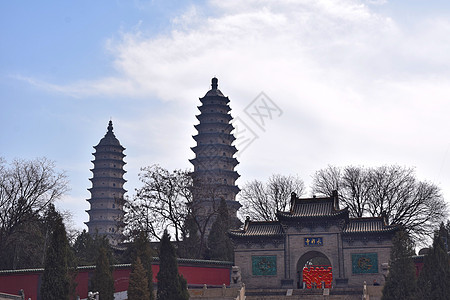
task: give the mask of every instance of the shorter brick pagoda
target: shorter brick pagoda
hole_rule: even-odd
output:
[[[111,244],[115,245],[120,242],[122,235],[121,223],[124,215],[123,204],[124,206],[124,195],[126,191],[123,187],[126,181],[123,177],[126,172],[123,168],[125,164],[123,151],[125,150],[113,133],[113,126],[112,121],[109,121],[107,132],[98,145],[94,147],[96,151],[92,154],[96,157],[92,162],[95,168],[91,169],[93,176],[90,180],[92,183],[92,188],[88,189],[91,194],[91,198],[87,200],[90,204],[90,209],[86,211],[89,215],[89,221],[85,223],[88,227],[88,232],[92,235],[98,234],[99,235],[107,236]]]

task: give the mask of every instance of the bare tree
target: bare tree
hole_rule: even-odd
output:
[[[185,220],[188,213],[188,205],[191,201],[191,193],[189,189],[191,181],[187,171],[176,170],[171,172],[157,165],[152,166],[141,169],[140,179],[144,186],[136,190],[137,194],[133,200],[127,200],[125,206],[126,213],[124,220],[128,233],[143,231],[147,232],[153,239],[160,239],[165,229],[173,230],[176,241],[179,242],[183,234]]]
[[[349,208],[350,215],[354,217],[373,216],[380,216],[385,214],[390,223],[401,225],[416,238],[433,233],[434,228],[442,222],[446,216],[447,208],[439,187],[429,182],[417,180],[414,169],[394,165],[374,168],[357,167],[351,166],[340,168],[330,166],[325,169],[317,171],[313,177],[312,192],[331,196],[333,190],[338,190],[341,203]]]
[[[239,213],[244,216],[250,216],[251,219],[258,220],[264,220],[268,221],[275,220],[277,211],[286,211],[290,202],[291,193],[294,192],[298,195],[302,195],[305,189],[303,181],[297,176],[286,176],[275,174],[270,177],[266,183],[256,180],[246,183],[239,194],[240,202],[242,206]]]
[[[339,191],[340,200],[344,205],[349,207],[350,215],[353,217],[363,217],[363,216],[368,208],[368,201],[370,189],[369,170],[359,167],[349,166],[341,169],[333,166],[328,166],[328,168],[317,171],[313,177],[313,185],[312,189],[314,193],[317,193],[332,196],[334,190]]]
[[[6,165],[5,159],[0,160],[0,247],[4,242],[6,237],[13,233],[14,229],[26,222],[32,215],[42,215],[49,204],[54,202],[61,197],[64,193],[68,191],[68,182],[65,174],[55,172],[55,163],[45,158],[40,158],[33,160],[14,160],[10,165]]]
[[[56,172],[54,163],[44,158],[40,158],[33,160],[15,160],[9,164],[0,157],[0,264],[0,268],[13,268],[41,267],[47,239],[45,217],[46,212],[50,205],[62,196],[69,189],[65,174]]]
[[[195,183],[190,188],[193,198],[188,207],[189,213],[186,220],[184,246],[186,249],[190,249],[191,253],[185,253],[195,258],[199,258],[204,257],[207,246],[207,237],[217,216],[221,200],[226,198],[226,189],[223,189],[223,186],[217,182],[209,183],[204,183],[197,178],[191,173],[190,175]],[[237,226],[232,222],[235,220],[230,220],[233,228]]]
[[[123,221],[125,225],[125,235],[131,237],[140,232],[145,231],[152,240],[159,240],[166,229],[172,233],[178,245],[178,252],[184,256],[198,258],[202,257],[206,248],[206,238],[210,225],[216,214],[219,202],[214,200],[223,198],[223,194],[220,185],[215,184],[193,185],[193,175],[187,171],[177,170],[171,172],[157,165],[152,166],[141,169],[140,179],[144,186],[136,190],[136,195],[132,200],[127,199],[125,203],[125,215]],[[193,193],[199,198],[195,202],[193,199]]]

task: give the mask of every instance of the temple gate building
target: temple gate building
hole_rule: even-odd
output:
[[[391,240],[397,229],[397,226],[387,224],[385,217],[361,218],[350,218],[348,208],[340,209],[337,191],[332,197],[299,199],[294,193],[291,198],[290,210],[286,212],[277,212],[277,221],[252,221],[247,218],[243,229],[230,231],[230,235],[235,244],[235,265],[241,268],[242,281],[249,288],[300,288],[361,287],[365,281],[370,284],[376,280],[379,284],[384,284],[392,244]]]
[[[87,200],[90,204],[90,209],[86,211],[89,215],[89,221],[84,223],[88,226],[88,232],[92,235],[96,234],[107,236],[111,244],[116,245],[120,240],[122,236],[121,222],[123,218],[124,212],[123,208],[124,202],[124,195],[126,191],[123,187],[126,181],[123,177],[126,172],[123,168],[126,163],[123,160],[125,156],[123,152],[125,149],[114,135],[112,121],[109,121],[107,134],[100,140],[98,145],[93,147],[97,150],[93,154],[95,158],[92,162],[95,168],[91,169],[93,176],[90,180],[92,183],[92,187],[88,189],[91,194],[91,198]]]
[[[202,105],[198,107],[200,114],[196,116],[200,123],[194,126],[199,133],[193,137],[197,144],[196,146],[191,148],[195,154],[195,158],[190,160],[194,167],[194,171],[191,174],[193,181],[193,205],[192,209],[196,218],[202,223],[206,224],[206,236],[207,236],[214,220],[214,213],[218,208],[221,199],[225,199],[227,204],[230,217],[234,224],[241,224],[237,217],[237,211],[241,206],[236,199],[236,195],[240,190],[235,182],[240,176],[234,169],[238,163],[234,155],[237,151],[236,147],[232,145],[235,138],[232,132],[234,128],[231,123],[232,117],[230,113],[229,98],[224,96],[218,88],[218,82],[217,78],[213,78],[211,88],[202,99],[200,98]]]

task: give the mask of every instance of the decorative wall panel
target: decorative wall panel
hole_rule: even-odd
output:
[[[259,276],[276,275],[277,273],[277,261],[276,256],[252,256],[252,274],[255,275]]]
[[[377,253],[360,253],[356,254],[352,254],[352,273],[355,274],[378,273],[378,257]]]

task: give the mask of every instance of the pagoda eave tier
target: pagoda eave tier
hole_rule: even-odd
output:
[[[125,201],[122,195],[122,197],[112,197],[106,198],[108,197],[89,199],[87,199],[85,200],[91,204],[96,203],[94,204],[102,203],[107,204],[114,203],[118,205],[123,205],[125,202]],[[118,209],[117,207],[116,209]]]
[[[237,159],[233,157],[216,156],[214,157],[198,157],[188,160],[195,166],[199,166],[204,165],[207,163],[216,161],[218,162],[230,164],[234,167],[235,166],[239,163]]]
[[[110,158],[98,158],[90,162],[94,164],[94,170],[95,168],[99,169],[98,168],[113,170],[118,170],[123,169],[123,168],[126,164],[127,163],[121,160]],[[116,167],[110,166],[108,164],[110,164],[116,165]],[[106,163],[108,165],[105,166]]]
[[[232,200],[227,200],[226,202],[227,206],[231,207],[237,210],[238,209],[243,206],[238,202],[240,201]]]
[[[114,155],[121,156],[121,158],[123,158],[127,156],[121,151],[123,150],[118,151],[114,151],[101,149],[96,149],[97,151],[91,154],[95,156],[98,155],[106,155],[106,154],[110,155]],[[101,146],[109,149],[117,146]]]
[[[124,215],[124,211],[121,210],[116,208],[93,208],[84,211],[87,212],[90,216],[90,213],[98,212],[99,213],[114,213],[114,215],[121,214],[119,215]]]
[[[230,107],[226,105],[214,104],[203,104],[205,105],[197,106],[197,107],[201,113],[202,114],[213,113],[217,113],[228,114],[229,111],[231,111],[231,109]],[[225,112],[220,112],[223,111]]]
[[[117,229],[115,232],[103,231],[102,232],[98,231],[97,233],[100,235],[105,236],[111,238],[115,240],[119,240],[123,238],[123,235],[120,229]],[[114,246],[112,245],[111,246],[114,250]]]
[[[219,194],[231,193],[235,195],[236,195],[240,192],[240,188],[238,186],[234,185],[223,184],[217,183],[206,184],[202,183],[204,184],[199,184],[195,186],[196,187],[192,189],[192,193],[197,196],[203,196],[203,198],[209,198],[210,196],[210,192],[212,191]]]
[[[193,172],[192,173],[192,177],[195,178],[204,178],[216,176],[218,177],[221,176],[226,176],[235,180],[239,178],[240,176],[238,172],[236,171],[232,171],[220,169],[210,169],[206,170],[197,170]]]
[[[199,99],[202,103],[206,101],[206,102],[208,101],[217,100],[225,103],[229,103],[230,102],[229,98],[223,95],[220,90],[209,90],[204,97],[199,98]]]
[[[87,199],[85,200],[88,202],[92,204],[93,203],[111,203],[111,201],[115,201],[113,202],[116,203],[120,204],[121,203],[117,203],[122,199],[123,199],[123,195],[122,197],[98,197]],[[125,200],[121,201],[122,202]]]
[[[128,191],[122,187],[111,187],[107,186],[101,187],[95,186],[97,187],[88,188],[88,192],[89,190],[91,193],[95,191],[105,191],[120,192],[125,193]]]
[[[230,121],[234,118],[229,114],[221,113],[217,112],[207,113],[205,111],[205,113],[198,115],[196,115],[196,118],[201,122],[206,122],[210,119],[212,118],[216,120],[225,119],[229,122]]]
[[[121,150],[117,152],[120,152],[126,150],[126,148],[121,145],[116,143],[112,143],[100,142],[100,143],[93,147],[94,148],[98,151],[99,150],[101,150],[101,148],[112,148],[110,147],[116,148]]]
[[[113,225],[117,225],[117,221],[113,220],[102,219],[100,220],[91,220],[87,222],[84,223],[89,226],[92,225],[103,225],[108,224]]]
[[[110,177],[110,176],[95,174],[94,172],[94,177],[89,179],[92,183],[100,181],[101,182],[111,182],[121,184],[125,184],[127,181],[125,179],[118,177]]]
[[[89,170],[93,173],[98,173],[107,171],[110,172],[116,172],[122,174],[120,175],[124,175],[127,171],[124,170],[120,168],[102,167],[97,167]]]
[[[101,153],[100,153],[96,152],[98,153],[93,153],[94,159],[90,161],[95,164],[95,162],[103,162],[108,161],[118,163],[120,163],[124,165],[127,163],[123,161],[123,159],[125,156],[126,155],[121,156],[119,155],[115,155],[115,157],[110,154],[103,155],[105,154]]]
[[[197,142],[202,141],[207,141],[213,138],[215,138],[214,139],[218,137],[224,139],[222,140],[227,140],[230,144],[236,139],[233,134],[227,133],[220,133],[202,132],[204,133],[199,134],[201,133],[191,137]]]
[[[217,133],[215,134],[225,133],[225,131],[230,132],[234,130],[234,126],[232,124],[219,122],[216,122],[212,123],[201,123],[193,126],[200,134],[205,133],[208,131],[204,131],[209,129],[209,132]]]
[[[212,150],[216,150],[218,152],[224,152],[233,154],[237,152],[237,150],[235,146],[222,144],[203,144],[192,147],[191,148],[191,149],[194,153],[199,154],[205,154],[212,149]],[[210,155],[212,157],[217,156],[221,156],[216,154],[218,154],[219,153],[215,153],[216,155]],[[204,155],[204,156],[208,156],[209,155]]]
[[[202,191],[226,191],[230,193],[238,194],[240,192],[240,188],[239,187],[235,185],[217,184],[202,184],[196,187],[201,188]],[[194,188],[193,193],[197,195],[202,195],[202,192],[197,192],[196,193]],[[206,195],[204,196],[208,196],[210,195]]]

